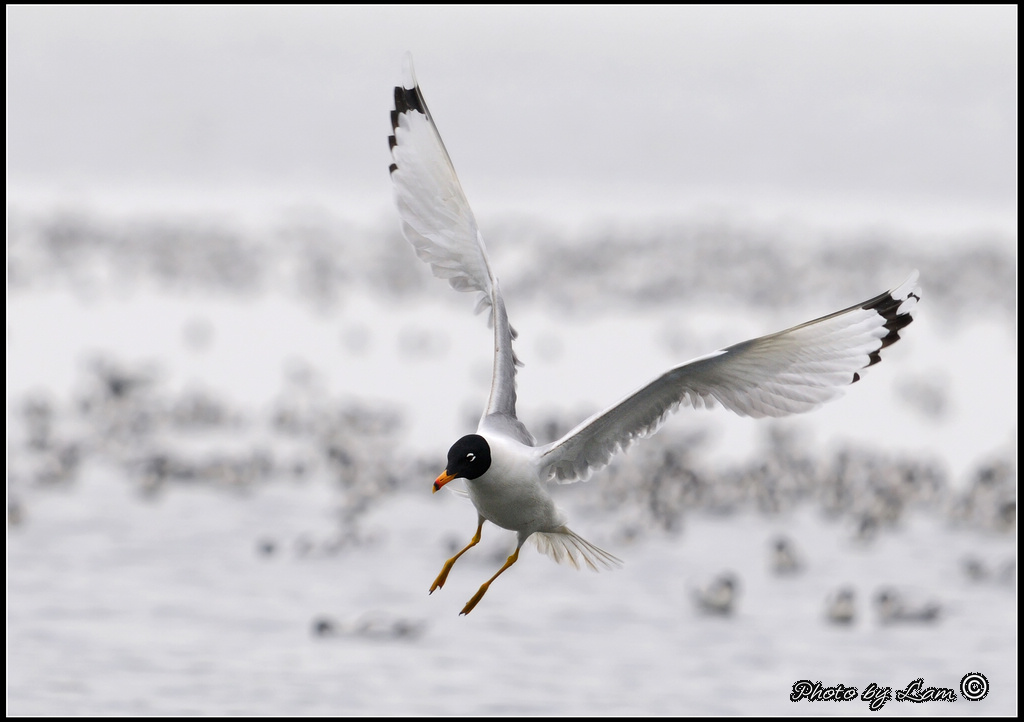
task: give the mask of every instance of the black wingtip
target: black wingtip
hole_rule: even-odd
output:
[[[392,113],[392,122],[393,128],[397,126],[398,115],[409,112],[417,112],[427,115],[426,106],[421,92],[417,86],[412,88],[405,88],[401,86],[396,86],[394,90],[394,101],[395,109]]]
[[[412,112],[418,112],[429,117],[425,102],[418,86],[407,88],[397,85],[394,89],[394,102],[395,108],[391,112],[390,116],[393,131],[397,131],[400,117],[404,114]],[[398,142],[395,134],[391,134],[388,139],[389,149],[393,152]],[[394,173],[398,166],[392,163],[388,172]]]
[[[878,363],[881,359],[880,352],[900,339],[899,332],[914,320],[909,308],[902,313],[898,311],[908,299],[914,299],[915,303],[921,299],[913,290],[902,298],[895,297],[892,292],[887,292],[865,303],[862,308],[866,310],[873,310],[885,319],[884,327],[887,333],[881,340],[881,346],[869,355],[869,366]],[[859,375],[855,374],[853,383],[860,379]]]

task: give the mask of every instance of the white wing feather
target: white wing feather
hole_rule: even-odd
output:
[[[411,57],[406,55],[404,65],[404,84],[395,88],[395,108],[392,112],[393,135],[389,139],[392,154],[391,177],[403,232],[421,259],[429,264],[435,276],[446,279],[457,291],[475,291],[479,293],[478,312],[491,307],[494,281],[485,249],[475,218],[459,182],[455,170],[416,82]]]
[[[721,405],[738,414],[751,417],[782,416],[805,412],[841,395],[844,387],[860,379],[860,371],[880,360],[879,351],[899,339],[899,331],[912,321],[912,311],[920,297],[916,270],[901,286],[855,306],[772,335],[746,341],[675,367],[605,411],[595,414],[558,440],[537,450],[542,477],[565,483],[587,479],[592,472],[606,465],[613,455],[636,440],[653,434],[673,411],[685,404],[697,408]]]
[[[455,290],[479,293],[476,312],[490,309],[489,324],[494,328],[494,361],[490,398],[481,419],[481,428],[499,429],[532,447],[534,439],[516,417],[515,374],[520,362],[511,345],[516,333],[509,323],[497,279],[492,272],[481,234],[445,147],[416,81],[411,56],[407,54],[404,63],[404,83],[394,88],[394,109],[391,114],[393,135],[388,138],[393,160],[390,170],[403,233],[421,259],[429,264],[435,276],[446,279]]]
[[[752,417],[779,416],[805,412],[841,395],[844,387],[860,379],[859,371],[879,361],[879,351],[899,339],[899,331],[912,321],[912,311],[920,296],[916,271],[900,287],[857,305],[782,332],[747,341],[677,366],[608,409],[589,418],[560,439],[536,450],[542,476],[564,483],[584,479],[637,439],[653,434],[671,413],[684,404],[699,408],[720,404],[739,414]],[[474,216],[415,78],[410,55],[406,55],[404,84],[395,88],[395,107],[391,115],[393,134],[389,139],[393,160],[390,170],[404,234],[436,276],[446,279],[455,290],[478,292],[477,312],[490,308],[489,320],[494,329],[495,354],[490,398],[479,427],[513,435],[529,446],[535,442],[515,415],[515,366],[521,365],[512,348],[514,334]]]

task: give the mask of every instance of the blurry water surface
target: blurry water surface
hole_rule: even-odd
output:
[[[591,482],[557,489],[580,532],[627,561],[624,571],[599,575],[575,573],[528,552],[470,616],[456,616],[464,601],[511,551],[512,535],[488,525],[481,546],[460,561],[443,591],[425,594],[441,563],[472,534],[475,515],[466,500],[427,492],[452,440],[473,427],[489,383],[489,330],[442,285],[395,261],[393,286],[349,279],[344,234],[291,255],[254,250],[251,236],[180,219],[132,221],[135,256],[118,251],[121,221],[20,217],[34,241],[13,237],[8,315],[8,703],[11,713],[168,714],[526,714],[818,712],[822,705],[787,701],[795,681],[903,688],[921,676],[928,686],[956,689],[967,672],[986,674],[992,690],[983,703],[929,704],[938,713],[1012,713],[1016,699],[1016,357],[1010,287],[970,285],[973,307],[935,289],[899,344],[846,397],[806,417],[778,422],[734,418],[724,412],[686,411]],[[613,280],[659,275],[658,253],[616,265],[619,243],[586,243],[578,277],[553,298],[529,287],[553,284],[560,266],[515,259],[549,274],[511,273],[508,293],[527,366],[520,374],[521,415],[547,439],[677,360],[847,304],[858,291],[808,287],[808,298],[788,298],[789,282],[756,304],[743,294],[773,285],[749,262],[731,274],[752,281],[730,301],[709,287],[688,297],[589,280],[585,268],[615,266]],[[728,569],[740,580],[736,612],[726,617],[702,615],[693,602],[694,589]],[[873,599],[891,585],[916,603],[942,605],[936,621],[884,624]],[[804,559],[802,574],[777,578],[769,569],[773,540],[784,532]],[[826,600],[844,586],[854,588],[857,606],[854,624],[839,627],[826,621]],[[962,285],[984,268],[984,254],[968,253],[947,271]],[[895,275],[846,268],[868,296]],[[381,244],[406,250],[392,232],[381,230]],[[719,250],[730,242],[725,232],[706,241]],[[362,268],[385,268],[372,253]],[[923,708],[889,702],[900,713]],[[860,700],[842,711],[867,711]]]

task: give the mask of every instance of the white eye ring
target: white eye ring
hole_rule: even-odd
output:
[[[476,458],[474,453],[471,452],[466,455],[466,459],[471,463],[476,460],[474,459]]]

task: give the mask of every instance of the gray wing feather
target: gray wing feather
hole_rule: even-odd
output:
[[[920,297],[916,271],[897,288],[852,307],[778,333],[747,341],[676,366],[608,409],[589,418],[559,440],[538,449],[542,476],[564,483],[585,479],[594,471],[606,465],[615,453],[630,446],[635,440],[653,434],[680,405],[709,408],[719,404],[741,416],[776,417],[805,412],[841,395],[845,387],[859,380],[864,369],[880,360],[879,351],[899,339],[899,331],[912,321],[912,311]]]
[[[453,165],[416,81],[411,58],[407,53],[404,65],[404,83],[394,88],[394,107],[391,116],[393,134],[388,138],[393,160],[390,172],[404,235],[414,248],[419,258],[429,264],[434,275],[446,279],[455,290],[478,293],[477,313],[490,309],[489,323],[494,329],[495,356],[490,398],[481,423],[490,416],[504,417],[493,423],[515,429],[517,437],[533,439],[515,416],[515,368],[521,364],[512,347],[516,333],[509,323],[496,278],[492,272],[482,237]]]

